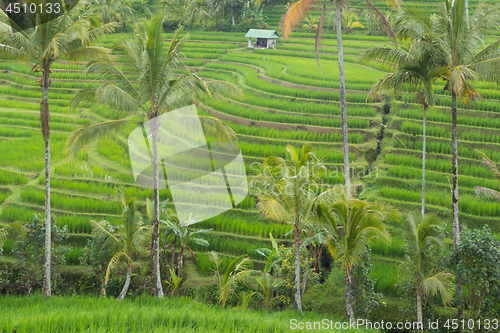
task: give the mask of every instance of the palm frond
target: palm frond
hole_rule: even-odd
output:
[[[454,286],[451,281],[452,277],[452,273],[443,272],[439,272],[432,276],[425,279],[422,283],[423,294],[427,295],[439,293],[445,307],[451,302],[453,294]]]
[[[499,168],[490,158],[480,151],[476,149],[477,154],[478,153],[482,160],[484,165],[488,167],[493,173],[498,181],[500,181],[500,170]]]
[[[8,224],[1,228],[0,229],[0,248],[4,246],[4,241],[7,237],[8,231],[6,231],[10,228],[17,232],[17,234],[21,236],[22,238],[26,238],[27,234],[27,229],[24,225],[24,222],[18,221],[16,221]]]
[[[376,16],[379,20],[384,29],[389,37],[393,38],[395,47],[397,48],[397,41],[396,36],[390,23],[387,19],[386,16],[381,13],[369,0],[365,0],[369,9],[370,10],[375,13]],[[384,2],[389,6],[394,7],[392,8],[397,7],[399,11],[399,9],[402,1],[398,0],[385,0]],[[362,24],[361,27],[363,27]]]
[[[72,132],[66,141],[65,152],[66,155],[72,157],[76,156],[82,148],[108,135],[117,131],[120,127],[126,125],[134,120],[131,118],[123,118],[125,119],[113,120],[107,121],[95,124],[90,124],[80,128]]]
[[[313,4],[315,0],[300,0],[288,6],[288,10],[283,17],[280,22],[280,27],[286,40],[289,38],[294,27],[298,25],[305,16],[308,9]]]

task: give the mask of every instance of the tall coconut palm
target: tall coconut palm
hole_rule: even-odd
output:
[[[123,208],[123,213],[122,224],[118,226],[117,233],[112,234],[101,224],[91,220],[91,225],[97,236],[103,239],[103,244],[113,250],[113,256],[108,265],[106,272],[105,285],[107,285],[111,271],[118,266],[122,257],[124,257],[127,265],[127,274],[124,286],[118,298],[119,302],[123,300],[127,294],[131,279],[132,271],[133,256],[147,239],[147,237],[150,232],[151,227],[143,224],[141,219],[136,210],[135,198],[128,197],[123,189],[119,189],[118,192]]]
[[[251,180],[250,187],[259,200],[258,208],[262,214],[275,221],[285,222],[293,225],[295,252],[295,301],[298,309],[302,311],[300,280],[300,252],[302,228],[309,219],[312,208],[318,195],[316,189],[322,172],[325,168],[322,162],[311,150],[310,145],[304,144],[300,155],[294,147],[289,145],[286,148],[287,154],[286,159],[274,156],[266,158],[260,166],[259,174],[255,175]]]
[[[405,229],[405,233],[406,243],[408,247],[407,254],[407,261],[402,265],[414,280],[415,278],[417,297],[417,318],[419,325],[419,331],[423,332],[422,298],[431,294],[439,293],[445,306],[451,301],[453,285],[451,281],[452,274],[445,272],[438,272],[434,269],[437,265],[438,252],[443,248],[442,238],[443,232],[440,221],[430,214],[424,218],[419,217],[417,213],[409,213],[407,220],[407,225]]]
[[[500,58],[499,54],[500,40],[487,44],[487,33],[492,29],[500,29],[500,5],[479,4],[470,19],[471,26],[467,27],[467,20],[465,0],[446,0],[441,4],[439,14],[433,20],[425,11],[414,8],[406,8],[396,23],[398,35],[418,43],[419,47],[428,49],[434,56],[439,57],[440,64],[449,68],[445,76],[446,85],[444,89],[451,93],[452,101],[451,109],[452,113],[452,194],[453,216],[453,239],[455,247],[459,241],[461,227],[459,222],[458,161],[457,104],[457,99],[462,99],[464,103],[481,96],[472,86],[472,82],[478,79],[490,81],[499,81]],[[455,279],[456,285],[456,293],[459,298],[458,315],[462,316],[463,312],[460,298],[462,294],[460,279]]]
[[[490,29],[498,29],[500,25],[500,5],[479,4],[470,20],[470,30],[467,26],[465,0],[447,0],[441,4],[439,13],[433,21],[426,11],[410,7],[405,9],[397,22],[397,34],[402,37],[410,39],[417,43],[418,47],[428,49],[438,60],[441,66],[446,66],[448,70],[444,77],[446,84],[445,89],[451,93],[452,99],[452,142],[453,152],[452,170],[453,234],[454,244],[458,243],[460,229],[458,199],[458,146],[457,123],[457,99],[462,99],[465,103],[481,95],[472,87],[472,82],[478,79],[491,81],[498,80],[498,71],[500,67],[500,39],[488,45],[487,40],[487,34]]]
[[[61,59],[78,61],[96,58],[103,58],[108,59],[109,53],[106,48],[91,46],[95,41],[105,34],[114,31],[115,23],[98,26],[93,26],[94,18],[94,12],[86,9],[84,2],[78,4],[73,8],[68,8],[64,15],[26,31],[18,30],[16,24],[9,20],[6,14],[0,9],[0,54],[2,58],[23,61],[33,65],[32,72],[41,72],[42,76],[38,83],[42,87],[43,95],[41,103],[41,127],[45,148],[45,221],[46,225],[44,277],[43,282],[43,294],[47,297],[51,297],[51,278],[50,274],[51,256],[51,221],[50,192],[50,129],[49,88],[51,84],[50,76],[52,64],[56,61]]]
[[[399,215],[398,211],[391,207],[380,202],[372,203],[356,199],[349,198],[343,192],[339,199],[331,205],[320,205],[321,213],[321,218],[327,231],[327,241],[328,247],[334,259],[340,263],[345,273],[345,281],[346,287],[345,291],[347,316],[351,323],[355,320],[354,315],[352,291],[352,270],[360,264],[368,242],[378,238],[389,244],[391,239],[385,223],[389,221],[395,221],[399,222]]]
[[[345,190],[349,198],[351,195],[351,186],[349,158],[347,122],[345,77],[342,39],[342,8],[344,5],[344,0],[335,0],[336,10],[336,27],[338,54],[340,90],[341,116],[342,124],[342,140],[344,159]],[[280,22],[280,26],[286,39],[291,35],[293,28],[299,24],[301,20],[305,17],[306,13],[315,0],[299,0],[288,6],[288,10],[282,18]],[[391,26],[385,17],[369,0],[365,0],[369,8],[374,11],[379,19],[383,22],[388,34],[393,37],[396,43],[396,39]],[[326,5],[323,5],[322,13],[316,35],[315,47],[316,51],[316,56],[319,66],[319,48],[325,17],[325,13]],[[401,0],[380,0],[391,6],[399,8]]]
[[[180,66],[184,68],[182,49],[189,36],[180,37],[182,27],[177,30],[171,42],[166,41],[162,31],[163,13],[136,26],[136,38],[124,41],[115,48],[124,53],[123,61],[127,63],[126,70],[130,75],[123,72],[115,62],[107,59],[90,62],[87,66],[88,72],[101,71],[104,82],[99,87],[84,90],[77,94],[72,101],[72,107],[91,101],[105,105],[126,115],[123,119],[88,125],[72,133],[68,140],[66,153],[76,155],[82,147],[132,121],[147,122],[152,134],[154,215],[152,244],[153,270],[155,292],[158,297],[164,297],[161,283],[159,261],[159,218],[160,214],[158,142],[159,132],[159,116],[180,107],[191,104],[193,100],[216,93],[240,96],[242,92],[236,86],[224,81],[213,81],[206,83],[195,74],[188,71],[178,77],[174,75],[174,70]],[[209,117],[200,117],[206,134],[228,141],[236,140],[236,135],[230,128],[217,119]]]
[[[369,97],[373,97],[380,93],[390,92],[388,91],[400,92],[409,86],[412,91],[417,91],[417,99],[423,106],[423,135],[422,170],[422,199],[421,214],[423,220],[425,212],[425,184],[426,142],[426,115],[428,107],[435,105],[436,101],[432,85],[434,81],[443,77],[447,71],[447,67],[440,65],[428,50],[420,50],[416,47],[410,46],[408,52],[395,50],[389,48],[381,47],[372,49],[364,53],[359,60],[360,63],[366,63],[373,61],[383,66],[390,66],[394,71],[380,80],[371,88]]]

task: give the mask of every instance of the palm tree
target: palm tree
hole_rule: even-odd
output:
[[[407,256],[407,261],[402,265],[411,276],[415,279],[417,295],[417,318],[419,325],[419,331],[423,332],[422,297],[439,292],[445,306],[451,301],[453,285],[451,282],[451,274],[446,272],[436,272],[435,268],[437,264],[438,253],[443,247],[442,239],[443,233],[440,221],[431,215],[422,219],[417,213],[409,213],[407,220],[407,226],[405,230],[406,236],[406,244],[408,245]]]
[[[114,30],[115,23],[106,24],[97,27],[92,25],[94,11],[85,10],[85,3],[80,3],[74,8],[68,10],[61,16],[38,26],[28,32],[17,30],[15,25],[1,9],[0,12],[0,55],[5,59],[18,60],[33,64],[32,72],[42,72],[42,76],[38,83],[43,91],[43,98],[41,104],[41,127],[45,148],[45,221],[46,225],[44,278],[43,283],[43,294],[47,297],[51,297],[51,277],[50,273],[51,255],[50,164],[50,131],[49,88],[51,84],[50,76],[52,64],[56,61],[62,59],[75,61],[92,58],[109,58],[109,53],[106,48],[91,46],[99,37]]]
[[[304,144],[301,156],[293,146],[286,146],[287,158],[273,157],[267,157],[260,166],[260,173],[251,179],[250,186],[259,199],[258,207],[261,213],[273,220],[285,222],[293,225],[295,250],[295,299],[297,307],[301,312],[300,263],[300,252],[302,227],[309,219],[311,209],[317,197],[316,189],[321,173],[325,168],[322,162],[311,150],[309,144]]]
[[[347,123],[346,100],[345,74],[344,67],[342,39],[342,27],[341,8],[344,4],[344,0],[335,0],[336,8],[336,25],[339,69],[340,93],[342,128],[342,140],[344,159],[344,168],[345,188],[349,198],[351,195],[351,186],[349,157]],[[286,39],[290,36],[294,27],[297,26],[304,17],[309,8],[316,0],[300,0],[287,7],[287,11],[280,21],[280,26]],[[396,40],[391,26],[385,17],[369,0],[365,0],[368,6],[376,13],[380,20],[384,22],[384,26],[388,34],[393,37],[396,43]],[[324,4],[317,31],[315,44],[316,56],[319,66],[319,43],[323,28],[325,11],[326,6]],[[382,0],[388,5],[399,8],[400,4],[400,0]]]
[[[360,64],[374,61],[383,66],[391,66],[395,70],[380,80],[371,88],[369,97],[373,97],[380,93],[384,93],[390,91],[398,92],[403,91],[406,87],[410,87],[412,91],[418,91],[417,99],[423,106],[423,142],[422,165],[422,199],[421,214],[423,220],[425,212],[425,183],[426,141],[426,113],[429,106],[435,105],[436,101],[432,85],[434,81],[443,77],[447,71],[447,67],[439,65],[428,50],[420,50],[412,44],[407,52],[395,50],[384,47],[374,48],[364,53],[359,60]]]
[[[27,229],[26,228],[23,224],[23,222],[17,221],[7,224],[1,228],[0,229],[0,248],[2,248],[6,239],[8,234],[8,230],[11,229],[18,233],[21,237],[25,238],[26,236]]]
[[[113,22],[121,21],[124,30],[125,29],[126,21],[126,16],[128,15],[132,17],[134,16],[133,12],[132,12],[131,8],[125,5],[121,2],[117,0],[94,0],[96,8],[100,11],[101,19],[101,23],[106,24]],[[120,13],[123,13],[125,19],[121,19]]]
[[[471,24],[470,29],[467,28],[465,0],[447,0],[441,4],[439,13],[434,21],[426,12],[413,8],[406,8],[396,24],[399,36],[415,41],[420,48],[426,48],[437,58],[440,65],[449,68],[444,77],[446,83],[445,90],[451,92],[452,100],[452,141],[453,153],[452,172],[453,178],[452,191],[453,213],[453,234],[454,244],[458,243],[460,232],[458,198],[458,146],[457,123],[457,99],[461,98],[465,103],[481,95],[472,86],[471,81],[478,79],[491,81],[498,80],[498,69],[500,65],[500,58],[498,54],[500,40],[488,45],[486,36],[489,30],[500,26],[500,5],[479,4],[470,20]]]
[[[490,159],[483,153],[480,151],[476,149],[477,154],[478,153],[482,160],[484,165],[488,167],[492,172],[497,181],[500,181],[500,168]],[[493,196],[499,199],[500,199],[500,192],[489,188],[486,188],[478,186],[476,188],[475,186],[476,193],[478,196],[484,194]]]
[[[302,27],[310,30],[309,31],[309,32],[313,32],[317,30],[318,28],[318,24],[320,20],[320,18],[319,18],[311,16],[310,17],[305,19],[306,23],[303,24]]]
[[[75,156],[82,147],[132,121],[142,118],[142,122],[146,122],[152,134],[154,216],[152,244],[153,270],[155,292],[158,297],[163,297],[159,263],[159,217],[160,213],[158,144],[160,116],[179,107],[191,104],[193,100],[216,93],[240,96],[241,92],[236,86],[224,81],[203,82],[196,74],[187,71],[179,77],[174,76],[174,70],[179,66],[184,67],[182,49],[189,36],[180,37],[182,27],[176,31],[171,42],[167,44],[162,31],[163,14],[161,14],[136,26],[137,38],[124,41],[115,48],[124,53],[123,59],[128,65],[126,69],[130,74],[125,75],[115,62],[107,59],[90,62],[87,66],[87,72],[101,71],[104,81],[100,87],[83,90],[76,95],[71,104],[73,108],[85,102],[95,101],[125,114],[125,118],[95,124],[91,124],[72,133],[68,139],[66,152]],[[205,132],[217,138],[223,137],[225,141],[236,141],[236,135],[230,128],[220,121],[211,117],[200,117]]]
[[[209,259],[216,265],[215,276],[217,281],[219,296],[219,301],[225,308],[226,303],[233,298],[236,287],[241,283],[245,281],[252,272],[250,264],[251,264],[250,259],[243,255],[233,260],[229,265],[224,274],[220,270],[222,263],[217,253],[213,251],[209,251]]]
[[[186,222],[180,221],[177,215],[171,210],[169,210],[166,221],[160,221],[167,226],[167,232],[171,232],[174,237],[172,248],[172,258],[174,258],[176,248],[179,243],[180,250],[174,270],[175,275],[179,275],[180,270],[183,266],[183,252],[186,248],[195,260],[198,260],[193,250],[188,246],[188,242],[192,241],[201,246],[207,247],[209,246],[209,242],[197,236],[211,232],[213,229],[191,229],[189,226],[200,221],[193,220]]]
[[[500,5],[479,4],[471,18],[469,28],[467,24],[467,20],[465,0],[446,0],[441,4],[439,14],[433,20],[425,11],[414,8],[406,8],[396,24],[398,36],[417,42],[420,48],[426,48],[437,57],[440,64],[449,68],[444,78],[446,82],[445,90],[451,92],[452,102],[452,193],[453,215],[453,239],[455,247],[459,241],[461,227],[459,222],[458,163],[457,103],[457,99],[462,99],[464,103],[481,96],[470,83],[478,78],[488,81],[499,81],[498,70],[500,66],[500,58],[498,51],[500,44],[500,39],[488,45],[487,40],[487,34],[490,29],[500,27]],[[460,280],[456,279],[456,293],[459,298],[458,315],[462,317],[463,311],[460,299],[462,292]]]
[[[119,302],[123,300],[127,294],[130,283],[132,272],[132,257],[146,240],[152,228],[143,224],[139,215],[136,210],[135,198],[128,197],[123,189],[118,189],[118,193],[123,206],[123,213],[122,224],[118,227],[116,235],[111,233],[99,223],[91,220],[91,224],[96,234],[96,237],[102,238],[105,245],[113,250],[114,254],[107,267],[105,281],[105,285],[107,285],[111,271],[118,266],[122,257],[124,257],[127,265],[127,274],[124,286],[118,298]]]
[[[393,208],[380,202],[371,203],[361,200],[348,198],[344,191],[339,200],[329,205],[319,205],[320,218],[323,222],[327,231],[327,240],[329,249],[334,259],[340,263],[345,273],[346,293],[346,308],[349,321],[352,322],[355,320],[354,315],[352,292],[352,270],[360,264],[368,242],[377,238],[382,240],[388,244],[390,243],[390,236],[388,231],[384,222],[394,220],[399,222],[399,213]]]
[[[353,29],[358,27],[360,28],[364,28],[364,26],[358,21],[359,17],[357,13],[351,9],[347,10],[349,11],[342,11],[341,16],[341,25],[345,30],[347,34]]]
[[[263,301],[263,303],[269,313],[273,301],[276,297],[273,295],[274,291],[274,288],[278,285],[279,281],[274,279],[270,273],[264,273],[263,275],[256,278],[256,282],[260,285],[261,290],[259,293]]]

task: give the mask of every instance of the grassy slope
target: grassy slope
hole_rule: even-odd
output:
[[[317,120],[324,116],[338,119],[338,99],[335,90],[338,86],[338,67],[336,61],[336,40],[331,31],[325,33],[321,73],[318,68],[313,53],[313,34],[298,30],[289,41],[281,40],[276,50],[247,52],[243,33],[222,33],[192,32],[186,51],[189,66],[206,79],[224,79],[240,84],[247,98],[242,101],[206,101],[202,105],[207,112],[214,112],[236,129],[243,147],[247,165],[272,154],[282,154],[285,143],[290,142],[299,147],[306,141],[312,141],[325,157],[325,162],[332,168],[341,165],[337,154],[341,151],[339,141],[322,140],[320,136],[339,131],[339,127],[318,126]],[[143,203],[149,192],[135,189],[126,152],[126,138],[134,126],[124,128],[117,137],[106,139],[89,151],[81,154],[76,161],[67,161],[61,152],[66,138],[71,130],[86,122],[114,118],[113,114],[97,107],[82,109],[77,113],[69,114],[67,104],[74,91],[97,82],[93,81],[81,82],[84,78],[79,65],[57,63],[53,76],[52,125],[55,131],[52,137],[53,167],[54,193],[59,194],[60,201],[53,202],[55,214],[68,216],[59,223],[68,224],[73,232],[84,237],[73,237],[73,245],[80,248],[89,229],[88,219],[112,218],[109,213],[92,206],[92,199],[97,198],[103,202],[116,202],[113,186],[117,182],[129,186]],[[382,192],[380,188],[393,188],[418,195],[420,184],[417,167],[397,163],[398,156],[412,154],[415,161],[420,160],[419,141],[422,137],[409,125],[421,125],[420,108],[412,102],[410,93],[403,96],[410,103],[394,103],[387,120],[390,131],[385,131],[381,155],[372,162],[382,119],[381,103],[364,104],[367,89],[383,74],[378,69],[355,66],[356,56],[368,47],[387,44],[388,38],[366,36],[366,29],[344,36],[346,59],[349,119],[370,121],[369,128],[351,129],[352,133],[360,134],[364,140],[350,145],[357,173],[370,164],[379,168],[378,177],[354,178],[354,183],[365,186],[364,198],[387,200],[403,211],[419,210],[419,203],[398,194],[388,196],[389,191]],[[4,202],[0,204],[0,224],[30,217],[26,210],[41,212],[43,203],[32,188],[40,191],[43,163],[43,144],[37,120],[40,91],[28,65],[0,63],[0,68],[9,72],[0,72],[0,156],[9,156],[0,160],[0,191]],[[259,218],[255,208],[247,206],[222,215],[216,232],[230,232],[239,238],[223,239],[209,248],[233,256],[266,243],[267,230],[262,229],[263,219]],[[483,121],[484,127],[467,126],[467,121],[458,127],[462,147],[485,149],[490,152],[499,151],[500,131],[491,121],[497,118],[499,111],[490,105],[476,103],[461,111],[458,118],[473,117]],[[396,266],[403,257],[403,246],[398,225],[392,228],[395,239],[390,247],[375,243],[373,250],[375,256],[373,276],[384,280],[384,265]],[[460,154],[460,165],[473,165],[467,182],[460,181],[460,193],[472,196],[474,186],[487,184],[491,179],[477,157],[464,150]],[[429,138],[429,145],[440,142],[449,146],[449,96],[442,95],[441,85],[436,85],[437,98],[443,106],[436,108],[436,114],[444,115],[428,123],[437,129]],[[438,197],[450,197],[447,178],[451,178],[451,161],[447,170],[429,170],[428,193]],[[485,209],[475,213],[463,211],[461,217],[464,224],[477,227],[487,222],[498,233],[498,216]],[[429,204],[428,210],[441,216],[450,226],[451,222],[451,205],[445,204]],[[279,6],[269,11],[270,26],[276,27],[283,10]],[[428,155],[433,160],[450,159],[450,152],[437,149]],[[480,92],[495,96],[494,87],[479,82]],[[112,35],[101,41],[103,45],[110,46],[124,36]],[[394,285],[378,284],[378,291],[393,295]],[[392,167],[416,171],[416,175],[390,173]],[[473,199],[485,205],[500,205],[485,199]],[[286,139],[279,139],[284,127],[288,131]],[[243,241],[249,244],[238,248],[232,245]],[[396,154],[396,159],[388,161],[388,154]],[[500,163],[500,156],[494,155],[493,159]],[[406,148],[399,144],[399,140],[406,142]],[[239,108],[234,107],[234,102],[241,103]],[[280,227],[273,234],[284,230]],[[332,91],[321,91],[323,87]]]
[[[41,332],[145,332],[239,332],[243,333],[290,332],[290,320],[300,318],[297,312],[288,311],[269,313],[257,310],[243,311],[234,308],[224,310],[219,307],[196,302],[190,299],[169,298],[160,300],[147,296],[139,298],[134,301],[127,299],[121,303],[111,299],[72,296],[65,298],[55,296],[49,300],[44,299],[40,294],[29,297],[10,297],[0,298],[0,308],[2,312],[0,319],[0,332],[32,333]],[[307,313],[298,320],[305,322],[320,322],[323,318]],[[334,322],[341,321],[327,316],[322,316]],[[329,332],[347,332],[348,330],[334,330]],[[372,332],[367,330],[360,329],[355,332]],[[318,332],[324,330],[308,330],[308,332]]]

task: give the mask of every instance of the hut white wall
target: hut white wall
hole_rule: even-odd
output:
[[[274,47],[272,46],[277,44],[277,39],[275,38],[271,38],[273,39],[267,39],[267,48],[272,48]]]

